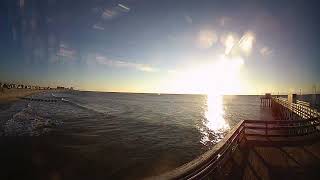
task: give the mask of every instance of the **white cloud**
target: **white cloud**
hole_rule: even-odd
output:
[[[135,63],[118,60],[110,59],[104,56],[100,55],[96,55],[95,58],[95,62],[100,65],[104,65],[113,67],[124,68],[132,68],[140,71],[147,72],[153,72],[157,71],[157,69],[149,65],[145,64]]]

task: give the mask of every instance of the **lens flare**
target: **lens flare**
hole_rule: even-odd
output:
[[[255,43],[255,38],[254,34],[249,32],[250,33],[247,33],[240,39],[239,44],[240,49],[247,55],[249,55],[251,52],[253,45],[254,41]]]
[[[230,35],[228,35],[226,39],[224,44],[225,46],[225,54],[229,54],[236,43],[236,38],[235,40],[234,36]]]
[[[198,35],[198,40],[197,38],[198,43],[198,46],[201,48],[209,48],[214,44],[217,42],[218,38],[215,32],[211,30],[201,30]]]

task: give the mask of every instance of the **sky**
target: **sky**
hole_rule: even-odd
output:
[[[83,90],[122,92],[163,93],[202,93],[235,94],[291,93],[312,93],[315,89],[320,92],[320,75],[319,42],[320,38],[319,5],[316,1],[272,1],[252,0],[248,1],[180,0],[164,0],[160,1],[152,0],[76,0],[6,0],[1,2],[0,11],[0,81],[33,84],[44,86],[65,86]]]

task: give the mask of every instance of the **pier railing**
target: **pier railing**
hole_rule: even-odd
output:
[[[244,134],[244,130],[243,121],[241,121],[217,144],[213,148],[192,161],[174,170],[157,177],[151,177],[151,179],[201,179],[207,177],[217,169],[231,154],[236,148],[239,145],[243,142]]]
[[[311,105],[307,102],[297,100],[297,102],[295,103],[291,103],[285,98],[274,98],[276,97],[272,98],[272,105],[270,105],[274,108],[273,106],[277,106],[278,104],[282,106],[282,108],[287,110],[287,112],[292,113],[288,118],[291,119],[296,119],[292,117],[292,114],[293,114],[300,118],[304,119],[315,118],[320,116],[320,112],[316,111],[318,110],[309,106]],[[281,108],[277,108],[277,110],[280,109],[282,109]]]
[[[244,120],[240,122],[229,132],[227,136],[217,144],[210,150],[196,159],[174,170],[157,177],[152,177],[152,179],[201,179],[211,177],[231,156],[238,146],[247,145],[256,145],[260,144],[269,146],[278,145],[282,143],[287,144],[296,144],[302,141],[317,139],[320,131],[320,119],[317,117],[313,118],[300,120],[275,120],[271,121],[267,120]]]
[[[290,137],[294,137],[308,135],[319,132],[319,128],[320,124],[319,118],[310,118],[312,119],[298,120],[271,120],[273,121],[265,120],[245,120],[243,124],[244,124],[245,128],[245,136],[247,139],[251,137],[269,137],[267,138],[276,137],[284,137],[284,138]],[[286,141],[285,139],[283,140]]]
[[[230,159],[234,151],[240,146],[260,146],[295,145],[301,145],[301,143],[311,142],[314,140],[319,140],[320,134],[320,114],[317,110],[312,108],[307,102],[297,100],[296,103],[291,103],[285,98],[267,96],[261,98],[261,104],[265,107],[271,107],[274,113],[276,113],[278,120],[242,120],[217,144],[213,148],[194,160],[174,170],[157,177],[152,177],[152,179],[202,179],[209,178],[215,174],[216,171],[224,165],[226,161]]]

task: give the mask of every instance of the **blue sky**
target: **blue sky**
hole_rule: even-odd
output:
[[[314,84],[320,89],[320,64],[318,47],[319,37],[319,22],[316,2],[292,1],[195,1],[153,1],[141,0],[105,1],[101,0],[85,1],[61,1],[57,0],[37,1],[11,1],[7,0],[3,4],[1,12],[1,60],[0,75],[2,81],[10,81],[55,86],[60,85],[71,86],[85,90],[136,92],[197,93],[201,93],[217,89],[221,86],[229,86],[218,92],[236,94],[253,94],[267,92],[280,93],[297,92],[300,88],[306,93],[311,92]],[[226,56],[231,59],[240,57],[243,62],[237,74],[232,73],[233,77],[226,84],[222,79],[230,69],[226,66],[220,67],[227,69],[217,74],[213,72],[221,55]],[[242,48],[241,40],[249,36],[253,39],[249,42],[250,52]],[[226,54],[228,36],[234,40],[232,51]],[[197,80],[191,77],[199,77],[201,84]],[[204,68],[212,65],[213,69]],[[230,85],[239,83],[234,88]],[[209,72],[203,74],[204,69]]]

